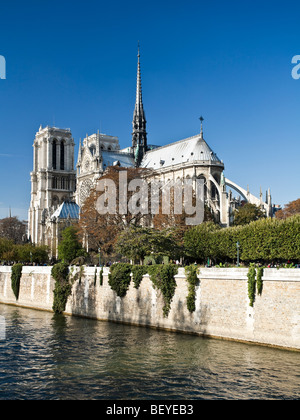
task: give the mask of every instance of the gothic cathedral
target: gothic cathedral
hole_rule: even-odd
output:
[[[120,148],[118,137],[98,133],[91,135],[87,135],[83,142],[80,141],[76,169],[74,167],[74,141],[71,130],[52,127],[40,128],[36,134],[33,146],[33,170],[31,174],[31,200],[28,218],[28,236],[33,243],[48,245],[53,256],[57,256],[57,247],[61,232],[65,227],[78,221],[80,214],[80,208],[89,194],[91,189],[101,177],[108,167],[116,165],[120,167],[139,167],[151,169],[151,177],[166,183],[190,178],[194,181],[201,178],[204,182],[205,204],[210,208],[218,222],[223,226],[229,226],[232,220],[233,210],[240,205],[241,201],[253,203],[261,207],[268,217],[272,217],[272,206],[270,189],[267,193],[265,202],[262,198],[262,191],[259,198],[250,193],[249,189],[244,189],[226,178],[224,174],[225,167],[223,162],[205,141],[203,130],[203,118],[201,117],[201,132],[192,137],[175,142],[161,147],[148,145],[146,127],[147,123],[143,104],[141,76],[140,51],[138,52],[136,98],[132,126],[132,145],[124,149]],[[233,198],[231,190],[227,191],[228,187],[234,189],[239,195],[239,199]]]

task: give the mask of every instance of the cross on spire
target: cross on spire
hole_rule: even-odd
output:
[[[201,123],[201,128],[200,135],[202,139],[203,137],[203,124],[204,118],[201,116],[199,119]]]

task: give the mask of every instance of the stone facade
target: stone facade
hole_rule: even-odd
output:
[[[187,310],[186,299],[188,289],[184,270],[180,268],[176,280],[177,286],[168,317],[163,317],[163,301],[160,292],[154,289],[149,276],[145,276],[137,290],[131,282],[128,292],[124,298],[117,297],[108,284],[108,269],[104,268],[104,281],[101,287],[99,280],[100,268],[85,268],[81,281],[77,280],[73,285],[72,294],[67,303],[66,314],[108,321],[112,321],[219,338],[280,347],[288,349],[300,350],[300,270],[292,269],[264,269],[262,296],[256,296],[253,308],[249,306],[247,279],[248,270],[239,268],[225,269],[201,269],[196,290],[196,310],[193,314]],[[51,267],[24,267],[21,282],[19,301],[16,301],[10,286],[10,267],[0,267],[0,303],[11,304],[52,311],[54,282],[51,276]]]
[[[97,133],[89,136],[87,135],[83,142],[80,141],[79,147],[78,158],[76,167],[77,171],[77,186],[75,196],[75,201],[81,207],[90,192],[91,188],[95,186],[98,180],[109,166],[117,165],[121,165],[126,167],[133,166],[133,160],[130,153],[126,152],[120,150],[119,141],[118,137],[108,136],[104,134]]]

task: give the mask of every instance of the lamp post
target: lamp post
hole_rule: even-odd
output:
[[[240,243],[238,242],[236,243],[237,251],[237,266],[238,268],[240,264],[239,263],[239,255]]]

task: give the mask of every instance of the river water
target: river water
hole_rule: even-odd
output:
[[[130,400],[187,400],[210,399],[300,399],[300,353],[264,347],[155,330],[73,317],[55,316],[51,313],[0,305],[1,330],[0,335],[0,399],[63,400],[69,399]]]

